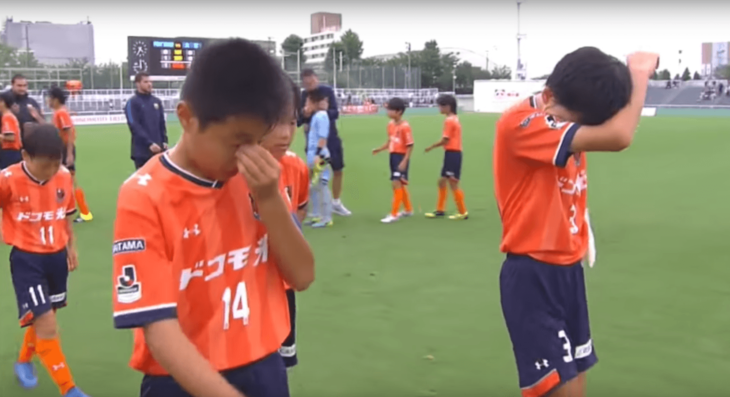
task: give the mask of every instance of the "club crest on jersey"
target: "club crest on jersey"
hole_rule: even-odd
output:
[[[141,283],[137,280],[136,269],[135,265],[125,265],[122,269],[122,274],[118,275],[116,288],[117,290],[117,299],[119,303],[129,304],[138,301],[141,297]]]
[[[520,127],[522,128],[526,128],[530,123],[539,113],[533,113],[526,118],[520,123]]]
[[[260,220],[260,218],[257,205],[251,193],[249,193],[249,197],[253,213],[255,219]]]
[[[127,239],[123,240],[118,240],[113,243],[113,255],[123,254],[126,253],[141,252],[146,250],[146,243],[145,239]]]
[[[62,203],[65,197],[65,192],[63,189],[59,188],[56,192],[56,198],[58,203]]]

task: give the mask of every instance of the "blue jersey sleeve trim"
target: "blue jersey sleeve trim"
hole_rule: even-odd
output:
[[[558,167],[565,167],[571,155],[573,154],[570,149],[572,145],[572,142],[577,131],[580,127],[580,124],[573,123],[568,126],[564,133],[555,155],[554,160],[554,165]]]
[[[152,323],[164,320],[177,318],[177,311],[175,307],[167,307],[163,308],[159,308],[151,310],[119,315],[114,315],[114,326],[118,329],[126,329],[139,328]]]

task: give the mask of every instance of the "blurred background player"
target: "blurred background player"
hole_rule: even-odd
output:
[[[2,135],[2,148],[0,152],[0,170],[22,161],[21,151],[21,138],[19,122],[11,110],[13,106],[13,95],[9,92],[0,93],[0,132]]]
[[[303,160],[289,149],[297,127],[297,114],[299,107],[300,88],[292,81],[291,83],[293,92],[292,101],[293,106],[290,119],[285,119],[278,123],[269,134],[265,136],[261,143],[279,163],[281,168],[280,187],[290,205],[290,210],[297,221],[298,227],[302,225],[305,217],[309,198],[309,185],[310,181],[308,168]],[[287,368],[291,368],[297,365],[298,359],[296,345],[296,301],[295,290],[285,284],[289,311],[291,329],[278,352],[282,357]]]
[[[14,371],[21,386],[29,389],[37,386],[38,380],[32,361],[33,356],[37,355],[64,397],[86,397],[75,385],[60,344],[56,311],[65,306],[67,301],[67,281],[69,272],[75,270],[78,264],[71,218],[76,211],[74,200],[72,177],[62,165],[64,145],[56,128],[49,124],[41,124],[26,132],[23,148],[23,162],[11,166],[0,173],[0,202],[4,242],[12,247],[10,255],[11,274],[18,304],[20,325],[26,329],[24,339]]]
[[[312,171],[310,195],[310,219],[308,223],[315,228],[327,227],[332,225],[332,198],[329,188],[330,175],[331,171],[329,163],[330,155],[328,148],[328,138],[330,131],[330,121],[327,114],[327,109],[330,105],[325,90],[316,89],[308,93],[308,100],[312,108],[316,109],[311,118],[307,149],[307,165]]]
[[[440,218],[445,216],[447,193],[447,188],[450,187],[456,204],[458,213],[451,215],[448,219],[459,220],[466,220],[468,217],[463,190],[459,186],[463,158],[462,151],[462,128],[457,115],[457,102],[454,96],[448,95],[441,95],[436,99],[440,112],[446,116],[443,133],[441,140],[425,149],[428,152],[438,147],[444,147],[445,152],[441,176],[438,181],[438,198],[435,212],[425,214],[429,218]]]
[[[15,114],[20,125],[21,133],[21,141],[24,136],[26,123],[35,124],[46,122],[40,106],[35,99],[31,98],[28,93],[28,83],[26,78],[21,74],[15,74],[11,80],[11,92],[13,96],[13,106],[12,110]]]
[[[147,73],[142,72],[135,75],[135,94],[125,104],[125,115],[131,134],[131,157],[136,169],[140,168],[153,156],[167,149],[168,145],[168,139],[163,105],[161,100],[152,94],[152,83]]]
[[[400,98],[391,98],[386,105],[388,117],[392,120],[388,123],[387,129],[388,139],[384,145],[373,150],[374,155],[387,149],[390,153],[390,177],[393,190],[393,198],[391,212],[380,222],[387,223],[392,223],[403,217],[412,216],[413,210],[409,193],[407,189],[409,162],[414,143],[411,128],[408,122],[402,119],[407,104]],[[399,211],[402,204],[405,211]]]
[[[280,397],[289,395],[287,373],[279,350],[290,330],[285,283],[299,291],[307,288],[314,280],[314,256],[291,214],[290,208],[280,189],[280,164],[259,143],[280,120],[291,117],[291,83],[274,58],[256,44],[239,38],[212,42],[196,56],[195,65],[188,73],[177,112],[183,132],[175,147],[146,163],[120,187],[114,230],[114,327],[135,330],[135,343],[130,366],[144,374],[140,388],[144,396],[185,397],[225,396]],[[213,265],[193,267],[199,260]]]
[[[75,146],[76,134],[75,127],[68,111],[65,106],[67,95],[61,87],[52,87],[48,93],[48,105],[53,111],[53,124],[59,130],[61,138],[65,145],[64,154],[62,161],[64,165],[70,172],[73,179],[75,189],[74,194],[79,210],[79,217],[75,219],[76,223],[93,221],[93,216],[90,211],[86,202],[83,189],[79,187],[78,182],[75,177],[75,170],[76,150]]]
[[[507,110],[497,122],[493,158],[494,188],[503,230],[500,250],[507,254],[500,275],[501,304],[506,325],[512,341],[523,396],[579,397],[586,395],[586,372],[598,361],[591,334],[582,261],[589,247],[590,226],[587,221],[587,179],[586,152],[623,150],[629,146],[639,122],[650,78],[658,66],[658,58],[656,54],[637,53],[630,56],[628,66],[595,48],[583,47],[563,57],[548,78],[544,90]]]
[[[330,87],[320,83],[317,74],[311,69],[304,69],[301,73],[302,82],[304,89],[301,95],[301,100],[300,104],[301,108],[298,119],[298,126],[304,125],[305,137],[311,129],[311,118],[314,112],[318,110],[309,105],[307,99],[309,93],[315,90],[321,90],[328,99],[327,113],[330,123],[330,129],[327,145],[330,155],[330,162],[333,173],[332,181],[333,213],[342,216],[350,216],[351,212],[342,204],[341,197],[343,186],[344,153],[342,141],[339,135],[336,122],[339,116],[338,104],[336,98],[334,90]]]

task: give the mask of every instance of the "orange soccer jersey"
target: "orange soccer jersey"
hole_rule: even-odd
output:
[[[290,205],[290,210],[293,212],[303,209],[307,206],[309,193],[309,172],[305,162],[293,152],[287,151],[286,155],[280,160],[281,170],[281,175],[280,182],[288,200]]]
[[[71,175],[63,166],[54,177],[47,181],[40,181],[30,174],[24,162],[13,165],[0,172],[0,207],[2,211],[2,229],[3,239],[6,244],[27,252],[38,253],[54,253],[65,249],[69,239],[67,217],[76,212]]]
[[[70,139],[73,143],[75,141],[76,133],[72,120],[68,111],[65,107],[61,107],[54,112],[53,117],[53,124],[59,131],[64,144],[68,144]]]
[[[391,120],[387,127],[387,131],[389,139],[389,143],[388,148],[390,153],[405,154],[410,146],[414,144],[411,127],[407,121],[401,121],[399,124]]]
[[[448,140],[444,146],[445,151],[451,151],[462,152],[462,129],[458,116],[452,115],[447,117],[444,123],[443,138],[448,138]]]
[[[497,123],[493,157],[494,186],[497,202],[503,225],[503,231],[501,247],[502,252],[527,255],[537,260],[557,265],[571,265],[581,260],[588,248],[589,230],[584,218],[587,202],[586,157],[584,153],[571,153],[570,148],[572,140],[579,126],[573,123],[560,122],[536,108],[534,98],[529,98],[505,112]]]
[[[266,233],[260,233],[263,227],[257,220],[256,208],[243,177],[237,176],[224,183],[197,178],[173,164],[167,153],[151,160],[128,179],[120,189],[114,234],[113,258],[114,270],[114,319],[116,328],[136,328],[134,350],[130,364],[135,369],[150,375],[163,375],[167,372],[155,361],[146,344],[141,327],[154,322],[177,317],[184,333],[216,370],[221,371],[247,365],[277,351],[290,331],[288,308],[283,281],[276,266],[271,263]]]
[[[16,138],[12,141],[2,141],[2,149],[11,150],[21,150],[21,143],[20,130],[19,123],[16,117],[10,112],[6,112],[2,114],[2,115],[0,132],[3,136],[7,134],[12,134]]]

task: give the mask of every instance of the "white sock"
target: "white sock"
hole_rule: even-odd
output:
[[[333,199],[332,202],[333,205],[339,205],[341,204],[341,200],[339,199]]]

